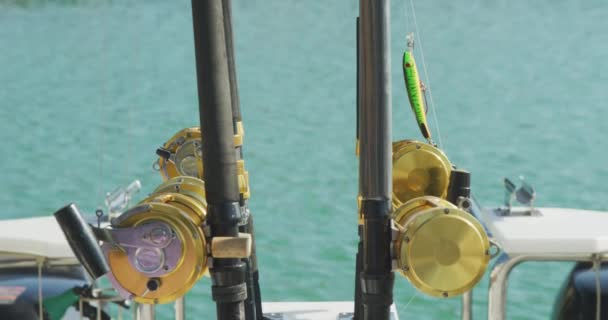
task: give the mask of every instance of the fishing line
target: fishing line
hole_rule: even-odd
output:
[[[411,21],[408,8],[407,7],[407,3],[404,2],[405,20],[406,23],[405,24],[407,33],[409,34],[409,31],[413,29],[411,23]]]
[[[104,200],[105,198],[103,193],[104,177],[104,164],[103,160],[104,156],[104,145],[105,139],[104,128],[103,126],[105,122],[104,113],[104,106],[108,92],[107,85],[109,76],[108,75],[107,60],[103,60],[107,57],[107,34],[106,29],[108,24],[107,11],[103,18],[102,25],[105,27],[101,28],[101,46],[100,65],[106,64],[103,69],[105,70],[104,75],[104,81],[101,81],[101,92],[100,103],[98,107],[98,117],[100,117],[99,134],[99,170],[98,191],[97,199],[102,202],[97,208],[103,208]]]
[[[420,291],[416,290],[415,293],[409,300],[405,305],[403,309],[406,310],[408,306],[412,303],[414,299],[418,296],[419,292]]]
[[[126,173],[127,178],[131,172],[131,168],[130,163],[132,161],[133,135],[133,106],[130,101],[127,105],[127,150]],[[135,64],[132,59],[131,65],[136,66],[138,61],[141,65],[142,61],[141,57],[143,37],[138,37],[133,31],[133,27],[131,27],[132,36],[135,44],[135,48],[133,58],[135,58]],[[140,88],[141,89],[142,86],[140,81],[135,81],[135,83],[138,83]],[[137,92],[134,89],[129,92]],[[136,19],[128,19],[132,21]],[[133,74],[137,74],[135,71]],[[135,101],[135,97],[132,99]],[[141,93],[141,90],[139,90],[138,91]],[[144,68],[139,68],[142,70]]]
[[[428,89],[430,102],[430,108],[432,112],[438,137],[439,147],[443,149],[443,144],[439,126],[435,105],[432,93],[430,79],[428,75],[422,43],[421,38],[422,38],[418,28],[414,5],[413,0],[410,0],[410,4],[412,15],[412,22],[413,20],[415,34],[419,35],[417,43],[420,48],[420,53],[423,69],[424,74],[426,81],[426,88]],[[407,9],[406,11],[406,18],[407,16]]]

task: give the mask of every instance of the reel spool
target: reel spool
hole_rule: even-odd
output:
[[[158,194],[169,193],[176,193],[188,196],[189,197],[195,199],[205,207],[205,213],[207,204],[205,194],[205,185],[203,180],[187,176],[176,176],[164,182],[160,185],[153,191],[152,195]]]
[[[199,127],[192,127],[183,129],[177,133],[165,143],[162,147],[157,150],[159,157],[158,161],[154,165],[161,173],[164,181],[177,176],[187,176],[196,177],[202,179],[203,177],[202,147],[201,132]]]
[[[404,276],[419,290],[429,295],[437,297],[450,297],[464,293],[474,287],[484,274],[490,259],[490,242],[482,226],[473,216],[457,207],[446,200],[430,196],[414,198],[401,206],[394,212],[394,220],[395,226],[398,230],[393,244],[395,260],[400,273]]]
[[[393,208],[394,210],[406,202],[417,197],[426,196],[433,196],[441,198],[446,198],[452,166],[445,154],[439,149],[428,144],[412,140],[401,140],[393,143],[393,192],[392,196]]]

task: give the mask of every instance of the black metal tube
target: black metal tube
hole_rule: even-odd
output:
[[[264,316],[262,311],[261,294],[260,286],[258,285],[254,285],[254,290],[256,299],[255,300],[257,315],[257,319],[260,320],[266,319]],[[256,267],[254,270],[253,274],[254,280],[254,284],[258,284],[259,282],[259,272]]]
[[[360,112],[360,166],[359,170],[361,206],[364,221],[363,230],[363,250],[361,280],[361,300],[363,307],[363,320],[389,320],[394,280],[391,264],[390,249],[391,234],[390,230],[391,198],[392,189],[391,104],[389,29],[389,0],[360,0],[361,81]]]
[[[239,190],[237,176],[236,157],[234,148],[232,106],[224,24],[223,6],[221,1],[192,0],[193,22],[200,120],[203,139],[202,143],[205,187],[208,206],[208,218],[211,229],[212,236],[237,236],[239,231],[238,226],[240,219]],[[244,301],[247,297],[245,265],[240,259],[214,259],[210,272],[213,284],[212,295],[217,305],[217,320],[244,320]]]
[[[247,266],[246,270],[247,276],[247,280],[248,296],[245,302],[245,310],[247,319],[252,319],[259,320],[263,319],[263,316],[261,300],[261,292],[259,284],[259,274],[257,264],[257,260],[253,222],[253,216],[249,215],[247,224],[241,227],[241,232],[247,233],[251,234],[252,240],[252,249],[250,258],[244,260]]]
[[[83,266],[90,276],[94,279],[101,277],[109,272],[109,267],[95,237],[90,225],[86,223],[76,205],[72,203],[56,211],[54,216],[62,230],[72,250],[79,261]]]
[[[245,268],[246,278],[245,280],[247,293],[247,298],[244,303],[245,319],[250,320],[256,320],[257,318],[256,312],[255,297],[255,288],[253,287],[254,279],[252,269],[252,264],[250,258],[246,258],[242,260],[245,264]]]
[[[470,198],[470,174],[468,171],[461,169],[453,169],[451,172],[447,195],[446,199],[452,203],[458,206],[458,198],[462,197],[466,198]]]
[[[250,214],[247,223],[239,228],[239,232],[248,233],[252,236],[252,249],[250,258],[242,259],[246,266],[247,299],[245,302],[245,311],[246,319],[251,320],[258,320],[263,319],[257,264],[256,245],[253,224],[253,219]],[[232,11],[231,0],[222,0],[224,16],[224,24],[230,86],[233,123],[233,129],[235,134],[237,134],[237,123],[242,121],[240,102],[238,91],[238,83],[236,73],[236,67],[234,43],[234,37],[232,25]],[[248,213],[248,200],[240,198],[241,214]],[[242,146],[237,146],[236,155],[237,160],[243,159],[243,150]]]

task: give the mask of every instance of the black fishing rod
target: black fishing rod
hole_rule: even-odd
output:
[[[359,215],[361,215],[360,208],[358,208],[358,236],[359,238],[356,257],[355,280],[354,313],[353,320],[361,320],[362,318],[361,287],[360,275],[362,267],[363,241],[362,237],[363,229],[363,225]],[[360,96],[362,91],[361,88],[361,63],[360,44],[361,46],[360,37],[360,20],[358,16],[356,19],[356,97],[356,155],[359,156],[360,122]],[[361,178],[359,181],[358,197],[361,193]]]
[[[232,30],[232,14],[231,0],[222,0],[222,3],[224,15],[224,24],[226,43],[226,47],[231,97],[231,105],[233,120],[234,132],[237,133],[237,123],[242,120],[240,105],[240,99],[238,93],[238,84],[236,76],[236,67],[234,49],[234,36]],[[243,149],[237,146],[237,151],[241,151]]]
[[[360,132],[360,142],[359,171],[361,204],[360,208],[363,219],[362,236],[363,242],[361,255],[360,296],[363,320],[390,320],[390,307],[393,301],[394,274],[391,265],[390,247],[391,237],[390,226],[392,183],[391,88],[390,83],[389,0],[360,0],[359,24],[360,42],[360,98],[359,102]]]
[[[232,98],[226,48],[223,6],[222,1],[192,0],[193,23],[200,120],[203,139],[202,144],[205,187],[206,191],[208,219],[213,237],[221,236],[238,237],[241,217],[234,137],[232,107]],[[246,264],[239,258],[215,258],[210,271],[212,282],[212,296],[217,306],[217,320],[245,320],[244,302],[247,298],[246,275]]]
[[[246,265],[247,298],[245,302],[245,309],[246,319],[251,320],[259,320],[263,319],[261,299],[261,293],[259,283],[259,272],[258,272],[256,251],[253,220],[253,216],[249,213],[248,200],[248,196],[241,192],[239,201],[241,209],[241,215],[247,218],[246,224],[239,227],[239,231],[250,234],[252,240],[251,257],[243,259]],[[242,127],[242,118],[236,73],[236,68],[234,48],[234,36],[232,30],[232,17],[231,0],[223,0],[224,23],[229,76],[231,96],[231,101],[233,121],[233,130],[235,135],[243,136]],[[243,160],[243,149],[242,144],[236,145],[236,161]]]

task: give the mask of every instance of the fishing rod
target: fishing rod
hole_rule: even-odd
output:
[[[224,13],[222,1],[208,1],[192,0],[193,22],[200,120],[202,139],[202,154],[208,217],[212,237],[238,237],[241,218],[240,198],[233,130],[232,98],[226,48],[226,32],[224,26]],[[214,258],[210,271],[213,284],[212,294],[217,306],[217,320],[245,320],[244,302],[247,298],[246,265],[240,258]]]
[[[359,179],[359,187],[357,201],[358,209],[358,235],[359,239],[357,247],[355,275],[354,313],[353,320],[361,320],[363,311],[361,301],[361,285],[360,274],[362,270],[363,238],[362,240],[363,226],[363,221],[361,217],[360,205],[359,201],[361,192],[361,179]],[[357,157],[359,156],[360,140],[360,96],[362,91],[361,88],[361,76],[362,70],[361,65],[361,52],[360,29],[360,19],[358,16],[356,19],[356,98],[356,148],[355,153]]]
[[[192,0],[192,5],[200,127],[183,129],[157,151],[159,158],[155,164],[165,180],[149,197],[110,220],[109,224],[100,225],[103,212],[98,215],[97,227],[87,224],[76,206],[72,204],[60,209],[54,214],[76,256],[93,279],[106,276],[120,296],[151,308],[156,304],[172,302],[184,296],[205,273],[210,272],[212,283],[212,296],[217,305],[217,320],[246,320],[245,303],[249,292],[255,293],[254,268],[250,268],[251,276],[247,274],[247,266],[255,263],[251,258],[251,235],[241,232],[249,222],[243,218],[242,205],[249,196],[247,177],[242,160],[238,161],[234,145],[242,145],[242,131],[235,137],[235,129],[242,128],[242,124],[233,120],[232,96],[237,93],[231,87],[225,30],[224,5],[229,9],[228,2]],[[255,319],[255,309],[247,308],[251,319]],[[256,305],[252,297],[250,305]]]
[[[251,256],[244,259],[246,267],[247,298],[245,302],[245,309],[246,319],[251,320],[259,320],[263,319],[263,315],[261,299],[261,292],[259,282],[259,274],[257,262],[256,247],[254,232],[253,215],[250,214],[248,205],[249,193],[249,188],[248,173],[244,170],[243,150],[242,141],[244,134],[244,128],[242,122],[242,118],[236,73],[234,46],[234,36],[232,30],[232,19],[231,0],[223,0],[224,19],[224,23],[226,42],[226,47],[231,96],[231,102],[233,121],[233,129],[235,137],[236,158],[239,177],[243,177],[239,201],[242,216],[247,222],[239,227],[240,232],[250,234],[252,241]]]
[[[359,158],[359,232],[360,240],[356,262],[357,269],[355,291],[355,320],[386,320],[390,318],[390,307],[393,301],[394,272],[399,272],[418,290],[430,296],[447,298],[468,292],[482,277],[490,260],[490,242],[481,224],[467,211],[470,207],[470,175],[467,171],[455,168],[433,142],[426,118],[424,87],[420,81],[413,55],[413,37],[409,37],[402,65],[409,100],[420,130],[428,143],[402,139],[391,144],[391,111],[390,68],[388,1],[360,0],[360,13],[357,24],[357,131]]]
[[[390,307],[393,301],[394,274],[392,270],[390,249],[391,237],[390,225],[392,208],[391,203],[392,184],[391,113],[391,85],[384,79],[390,79],[389,20],[389,0],[372,1],[361,0],[359,4],[359,26],[361,46],[360,55],[360,69],[361,84],[359,116],[360,120],[359,136],[360,142],[359,171],[361,204],[360,208],[363,221],[361,237],[363,241],[361,254],[360,297],[363,320],[390,320]]]

